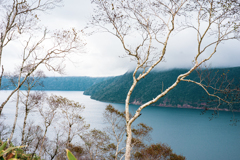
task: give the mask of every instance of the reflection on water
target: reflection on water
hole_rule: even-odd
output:
[[[151,106],[144,109],[141,116],[135,123],[143,122],[152,127],[153,127],[152,138],[152,143],[158,143],[160,142],[169,144],[177,154],[183,154],[189,160],[224,160],[228,159],[235,160],[240,160],[240,154],[239,149],[240,147],[240,121],[238,126],[232,126],[230,121],[233,114],[230,112],[219,112],[219,116],[211,121],[208,120],[211,115],[211,111],[203,115],[200,115],[201,111],[199,110],[172,108],[163,108]],[[73,91],[47,91],[49,95],[53,94],[60,95],[69,99],[79,102],[85,106],[85,109],[83,115],[87,123],[91,124],[91,128],[102,129],[105,125],[102,118],[102,114],[105,108],[110,103],[100,102],[92,99],[88,96],[83,95],[83,92]],[[10,102],[4,108],[3,112],[7,118],[5,122],[12,126],[14,118],[15,106],[15,102]],[[10,91],[0,91],[0,102],[2,102]],[[112,103],[113,106],[119,110],[124,111],[124,104],[116,104]],[[41,121],[40,117],[37,117],[36,113],[32,113],[31,118],[35,121]],[[132,104],[130,109],[133,113],[138,106]],[[240,119],[240,113],[235,113],[236,118]],[[20,118],[17,124],[22,124],[23,120]]]

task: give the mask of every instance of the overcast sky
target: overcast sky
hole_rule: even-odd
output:
[[[114,76],[123,74],[134,67],[135,63],[131,61],[128,57],[122,58],[124,51],[121,44],[117,38],[107,33],[100,33],[86,38],[87,41],[86,52],[79,55],[79,56],[71,58],[73,62],[66,63],[65,76],[90,76],[94,77],[107,76]],[[63,0],[63,7],[57,8],[44,15],[40,16],[41,22],[50,29],[66,29],[74,27],[78,29],[84,28],[91,16],[92,8],[90,0]],[[173,36],[169,43],[167,51],[166,62],[161,64],[156,68],[160,69],[183,68],[187,68],[191,67],[193,58],[196,53],[195,41],[188,37],[191,37],[193,33],[189,32],[184,32],[184,33]],[[231,41],[221,45],[217,51],[218,53],[208,62],[213,67],[231,67],[240,66],[240,41]],[[11,61],[11,66],[18,60],[10,54],[9,60]],[[57,74],[47,73],[48,76],[60,76]],[[10,64],[5,61],[2,63],[10,68]],[[7,48],[8,53],[12,51],[10,48]]]

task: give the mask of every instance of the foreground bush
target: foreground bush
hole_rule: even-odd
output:
[[[25,147],[23,146],[18,146],[16,147],[11,144],[8,147],[7,143],[9,142],[3,142],[1,139],[0,141],[0,160],[15,160],[19,159],[24,160],[31,160],[29,159],[36,160],[40,160],[40,157],[35,156],[37,155],[26,154],[21,148]]]
[[[134,154],[134,158],[137,160],[185,160],[185,157],[181,155],[176,155],[178,154],[173,153],[171,148],[165,144],[161,144],[160,143],[156,144],[153,144],[141,150],[141,151]]]

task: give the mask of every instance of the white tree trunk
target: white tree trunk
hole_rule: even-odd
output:
[[[17,120],[18,116],[18,112],[19,98],[19,92],[20,92],[18,89],[17,94],[17,99],[16,106],[15,117],[13,125],[11,134],[9,140],[10,143],[12,139],[13,137],[13,135],[15,131]]]
[[[131,128],[131,124],[127,124],[127,134],[126,147],[125,156],[125,160],[130,160],[131,156],[131,145],[132,135]]]
[[[28,108],[28,104],[30,92],[30,90],[28,90],[27,93],[25,107],[25,115],[23,124],[22,135],[21,144],[24,145],[23,143],[25,143],[24,140],[25,133],[26,123],[29,111]]]
[[[16,105],[15,118],[12,130],[9,140],[10,143],[13,137],[13,135],[15,131],[17,120],[18,116],[18,112],[19,100],[20,97],[19,96],[20,91],[18,90],[17,89],[17,94]],[[20,71],[18,79],[18,84],[17,85],[19,86],[21,82],[21,78],[22,72]],[[23,60],[21,68],[22,67],[23,67],[24,62]]]

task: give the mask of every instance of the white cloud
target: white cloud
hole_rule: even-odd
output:
[[[115,37],[106,33],[99,33],[87,38],[86,53],[82,53],[77,56],[69,57],[75,63],[66,62],[66,76],[113,76],[122,74],[135,66],[135,62],[131,62],[129,58],[119,58],[125,54],[120,41]],[[49,26],[50,29],[65,29],[74,27],[81,30],[86,24],[91,15],[92,7],[89,0],[64,0],[64,6],[53,10],[48,14],[44,14],[40,15],[41,22],[46,26]],[[177,68],[184,68],[191,67],[193,58],[196,54],[197,48],[197,40],[193,37],[197,33],[190,31],[172,36],[168,45],[166,58],[166,62],[161,63],[158,68],[162,69]],[[217,51],[218,52],[209,62],[214,67],[227,67],[240,66],[240,41],[231,41],[224,44],[221,44]],[[7,68],[11,68],[12,64],[17,63],[18,56],[12,54],[15,50],[7,48],[4,52],[9,52],[7,59],[8,63],[4,62],[6,67]],[[48,76],[56,74],[46,72]]]

